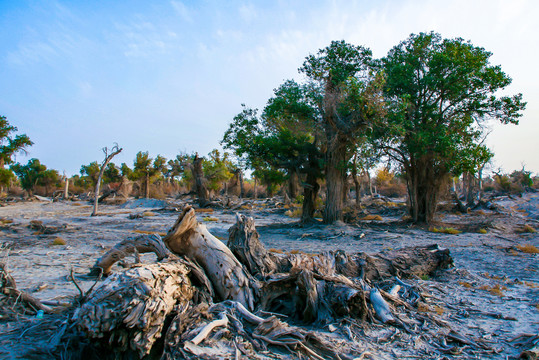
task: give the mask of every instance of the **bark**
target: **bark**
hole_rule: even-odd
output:
[[[361,205],[361,186],[358,178],[357,169],[357,154],[355,154],[353,160],[353,165],[351,170],[351,174],[354,184],[356,205],[359,206]]]
[[[150,196],[150,178],[149,173],[146,173],[146,175],[144,181],[145,198],[149,198]]]
[[[289,198],[293,201],[298,197],[299,180],[299,176],[297,171],[295,168],[289,170],[288,189],[288,194]]]
[[[199,206],[202,207],[206,206],[209,202],[209,192],[205,184],[206,182],[203,171],[202,164],[203,158],[198,157],[198,154],[196,154],[193,163],[193,173],[195,181],[195,190],[197,194]]]
[[[205,226],[197,222],[195,212],[190,206],[186,206],[174,225],[163,239],[168,248],[176,254],[184,255],[196,261],[202,266],[211,282],[216,293],[221,300],[234,300],[239,302],[250,309],[254,308],[255,300],[253,288],[255,284],[241,264],[226,245],[210,233]]]
[[[109,150],[112,152],[108,154],[109,148],[104,148],[103,150],[105,154],[105,158],[102,163],[98,177],[96,182],[95,191],[94,207],[91,216],[96,216],[98,213],[98,209],[99,195],[102,177],[107,165],[111,161],[113,157],[120,153],[123,149],[116,146]]]
[[[439,192],[442,179],[446,176],[446,173],[441,173],[435,170],[433,163],[434,160],[427,157],[419,159],[412,159],[410,164],[406,169],[408,193],[409,195],[410,214],[414,223],[430,223],[433,219],[436,210]]]
[[[304,186],[304,198],[302,208],[302,213],[301,222],[304,223],[311,222],[314,218],[314,214],[316,210],[316,199],[318,195],[320,188],[317,178],[313,174],[309,173],[307,176],[306,183]]]
[[[343,203],[346,173],[346,150],[341,139],[335,134],[328,145],[328,149],[326,155],[326,201],[323,221],[327,224],[332,224],[339,220],[342,220],[343,213]]]
[[[271,256],[259,240],[259,235],[255,228],[254,219],[237,213],[236,218],[236,224],[229,229],[229,238],[227,246],[241,263],[245,265],[250,274],[262,278],[276,271],[277,267],[275,263],[276,259]]]

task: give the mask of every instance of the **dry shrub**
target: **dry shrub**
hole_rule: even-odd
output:
[[[483,228],[482,228],[478,230],[478,233],[483,234],[487,234],[487,230]]]
[[[144,211],[142,214],[143,217],[152,217],[157,215],[156,213],[149,211]]]
[[[58,245],[66,245],[67,243],[68,242],[64,239],[59,237],[56,237],[51,243],[51,245],[55,246]]]
[[[198,213],[213,213],[214,211],[214,209],[212,208],[199,208],[195,209],[195,212]]]
[[[300,208],[296,208],[298,209],[288,210],[285,213],[286,216],[293,218],[300,218],[302,214],[302,209]]]
[[[403,197],[407,195],[407,190],[406,186],[407,185],[402,182],[398,181],[394,181],[392,182],[387,184],[383,184],[378,187],[377,188],[377,192],[381,195],[388,197],[396,198]]]
[[[367,215],[360,219],[360,220],[365,221],[381,221],[384,219],[379,215],[375,215],[369,214],[371,215]]]
[[[467,282],[459,281],[458,284],[466,288],[472,288],[472,285],[471,284]]]
[[[205,217],[202,219],[203,221],[214,222],[218,221],[218,219],[214,217],[208,217],[210,216],[206,217]]]
[[[521,251],[525,253],[534,254],[535,254],[539,253],[539,249],[535,246],[530,244],[526,244],[524,245],[517,245],[516,247]]]
[[[523,226],[523,227],[516,230],[517,233],[535,233],[537,232],[536,229],[531,226],[527,224]]]
[[[434,233],[442,233],[455,235],[460,233],[462,232],[458,230],[451,227],[447,227],[445,228],[441,227],[439,228],[433,227],[428,230]]]

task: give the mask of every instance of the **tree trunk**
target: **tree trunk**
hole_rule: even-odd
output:
[[[410,214],[414,223],[430,223],[433,219],[436,209],[441,180],[446,175],[442,174],[435,174],[432,172],[434,168],[429,158],[414,161],[407,170],[407,183],[409,195],[410,207]]]
[[[245,194],[244,185],[243,171],[240,169],[238,169],[239,174],[238,174],[240,189],[240,199],[244,198]]]
[[[65,183],[63,197],[64,200],[67,200],[69,196],[69,180],[66,175],[65,179]]]
[[[195,186],[198,199],[199,206],[202,207],[206,206],[209,202],[209,192],[205,185],[205,181],[202,164],[203,158],[198,157],[198,154],[196,154],[193,163],[193,173],[195,180]]]
[[[258,195],[257,197],[257,179],[258,178],[254,177],[254,199],[257,199]]]
[[[168,248],[177,254],[184,255],[196,261],[203,267],[217,294],[221,300],[231,299],[239,302],[248,308],[253,310],[255,301],[252,282],[243,267],[224,243],[208,232],[205,226],[197,223],[195,212],[190,206],[186,206],[174,225],[163,239]]]
[[[343,202],[343,194],[345,186],[346,170],[346,165],[347,161],[346,156],[346,148],[345,148],[337,135],[335,135],[329,143],[326,155],[326,201],[323,220],[325,224],[332,224],[339,220],[342,220]]]
[[[355,154],[353,160],[353,165],[351,171],[351,175],[354,183],[355,193],[355,198],[356,204],[357,206],[361,206],[361,185],[358,178],[357,171],[357,154]]]
[[[288,194],[289,198],[293,201],[298,197],[299,177],[297,170],[297,169],[294,168],[289,170],[288,189]]]
[[[98,212],[99,192],[100,192],[101,180],[106,167],[113,157],[120,153],[123,149],[115,145],[110,151],[112,153],[108,154],[109,148],[104,148],[103,150],[105,154],[105,158],[101,166],[99,174],[96,182],[95,191],[94,207],[91,216],[96,216]]]
[[[147,198],[147,200],[150,196],[150,178],[149,173],[146,173],[145,179],[144,180],[144,184],[145,198]]]

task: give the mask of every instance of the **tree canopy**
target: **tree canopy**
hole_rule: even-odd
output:
[[[376,127],[378,135],[385,140],[383,147],[387,155],[400,164],[406,176],[413,221],[430,221],[434,213],[440,185],[448,174],[458,175],[464,171],[474,171],[493,155],[482,142],[485,135],[485,122],[493,118],[505,124],[517,124],[525,105],[520,94],[512,96],[497,96],[496,92],[508,86],[512,81],[500,68],[489,63],[491,53],[460,38],[446,39],[435,33],[421,33],[410,37],[393,48],[381,62],[381,69],[385,76],[384,94],[389,112],[384,126]]]

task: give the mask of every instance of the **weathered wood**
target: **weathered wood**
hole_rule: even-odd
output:
[[[236,218],[236,222],[229,230],[229,239],[227,245],[228,247],[241,263],[245,265],[250,273],[255,276],[263,277],[269,274],[273,273],[277,270],[276,261],[266,250],[259,239],[259,235],[255,228],[254,219],[237,213]]]
[[[166,257],[170,254],[170,252],[158,234],[152,234],[150,235],[142,235],[135,237],[130,237],[117,244],[100,258],[96,262],[89,274],[93,276],[105,275],[105,276],[109,274],[113,265],[127,256],[137,253],[142,253],[155,252],[158,262]]]
[[[253,278],[247,273],[242,265],[225,244],[210,233],[204,225],[197,223],[195,211],[191,206],[186,206],[171,229],[163,239],[168,248],[176,254],[184,255],[196,261],[203,267],[217,294],[221,300],[237,300],[249,309],[254,309],[255,299],[253,288],[256,284]]]
[[[5,264],[0,263],[0,293],[10,299],[13,304],[17,303],[21,303],[28,311],[35,312],[41,310],[48,313],[53,312],[52,308],[43,304],[42,304],[40,300],[35,298],[29,294],[25,292],[18,290],[14,278],[8,273],[6,269]]]
[[[96,216],[98,213],[98,209],[99,195],[102,177],[105,170],[108,164],[112,159],[115,156],[120,153],[124,149],[120,148],[115,144],[110,150],[108,147],[102,148],[105,155],[105,158],[102,163],[100,169],[96,183],[95,187],[94,204],[93,210],[91,216]]]
[[[132,268],[124,272],[113,274],[89,295],[86,302],[74,313],[72,320],[77,329],[83,333],[94,342],[106,344],[120,351],[133,350],[141,357],[148,354],[156,340],[162,336],[162,331],[165,321],[172,311],[175,305],[186,307],[193,296],[194,290],[188,277],[189,270],[180,259],[172,261],[146,265]]]

